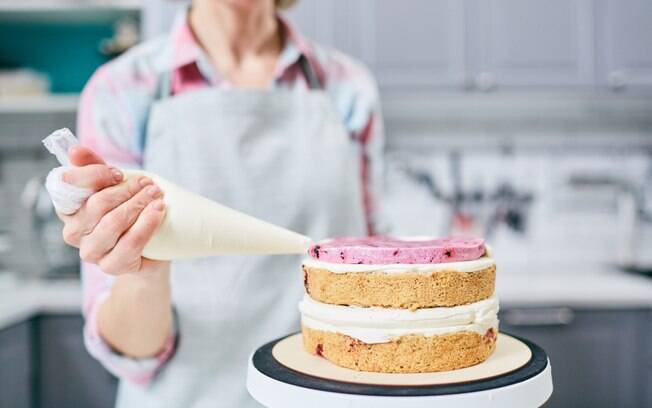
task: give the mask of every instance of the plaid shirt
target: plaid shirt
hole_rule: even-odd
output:
[[[158,80],[163,73],[171,73],[171,91],[173,95],[207,87],[222,89],[233,88],[232,84],[212,67],[207,56],[197,42],[188,24],[185,12],[177,20],[170,34],[135,47],[119,58],[99,68],[85,87],[80,102],[77,131],[82,143],[100,154],[108,163],[127,168],[136,168],[142,165],[146,125],[150,108],[155,99]],[[312,43],[302,36],[287,22],[278,17],[286,34],[286,42],[278,63],[270,89],[307,89],[308,85],[298,63],[300,55],[304,55],[330,97],[354,143],[361,143],[361,176],[369,232],[373,230],[374,198],[379,190],[384,138],[377,89],[372,77],[364,67],[342,53]],[[84,296],[83,308],[86,319],[84,334],[87,350],[111,372],[121,378],[140,384],[148,384],[174,352],[176,332],[171,334],[164,348],[155,357],[144,359],[129,358],[114,351],[99,335],[97,324],[98,310],[109,294],[113,279],[104,273],[95,265],[84,263],[82,269]]]

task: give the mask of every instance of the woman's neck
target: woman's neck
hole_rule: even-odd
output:
[[[274,2],[270,0],[258,0],[245,7],[225,1],[207,0],[195,0],[189,14],[189,24],[197,39],[208,55],[213,65],[233,82],[257,83],[266,82],[270,79],[281,51],[282,45],[281,30],[275,14]],[[246,78],[253,76],[259,78]]]

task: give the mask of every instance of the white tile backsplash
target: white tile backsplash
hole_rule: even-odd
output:
[[[475,149],[461,155],[461,179],[464,190],[480,188],[484,191],[493,191],[500,183],[509,182],[518,191],[531,193],[534,199],[528,213],[527,230],[523,233],[514,232],[504,225],[496,230],[489,240],[495,251],[502,273],[564,273],[587,272],[616,264],[619,246],[616,201],[623,187],[608,185],[594,185],[579,188],[568,183],[572,176],[607,180],[614,179],[633,184],[642,184],[652,162],[652,156],[645,150],[630,152],[617,149],[560,152],[542,149],[538,151],[502,153],[498,150],[483,152]],[[449,156],[433,146],[430,151],[422,148],[411,155],[405,151],[390,156],[388,171],[388,196],[386,200],[386,213],[395,232],[401,234],[443,234],[442,227],[446,225],[449,210],[445,204],[436,204],[424,186],[416,183],[400,170],[406,166],[418,168],[431,174],[440,188],[449,192],[453,190]],[[614,135],[614,143],[623,143],[617,139]]]

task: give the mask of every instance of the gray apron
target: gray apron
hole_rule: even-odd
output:
[[[316,240],[331,236],[365,234],[358,144],[350,138],[326,93],[322,89],[304,57],[299,60],[312,89],[262,91],[258,90],[219,90],[208,88],[171,97],[166,90],[150,111],[143,167],[190,190],[233,208],[306,235]],[[118,407],[239,407],[258,406],[245,389],[247,359],[252,350],[271,340],[299,329],[298,303],[303,293],[299,256],[226,256],[173,262],[171,276],[174,308],[177,314],[180,336],[176,352],[149,387],[143,388],[124,381],[119,385]],[[169,75],[161,83],[169,85]]]

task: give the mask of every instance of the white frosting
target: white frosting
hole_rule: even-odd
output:
[[[313,300],[307,293],[299,304],[303,325],[318,330],[344,334],[369,344],[389,342],[393,339],[404,335],[415,334],[430,336],[458,332],[474,332],[484,335],[491,327],[497,330],[499,302],[495,295],[488,299],[466,305],[450,307],[440,307],[415,310],[373,307],[344,306],[321,303]]]
[[[418,273],[429,274],[433,272],[447,270],[462,272],[473,272],[485,269],[495,265],[494,259],[488,256],[484,256],[476,260],[444,263],[428,264],[346,264],[326,262],[320,261],[310,258],[303,261],[303,265],[312,268],[327,270],[334,273],[382,272],[391,274],[400,273]]]

